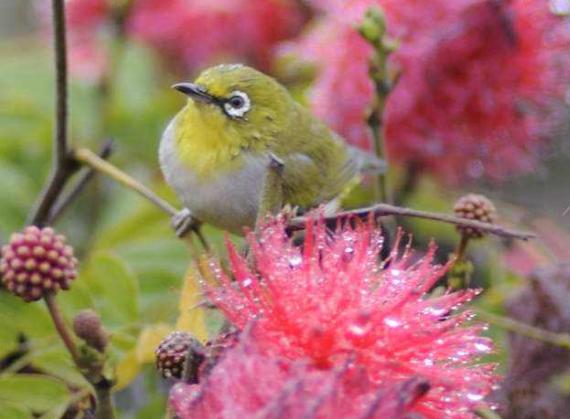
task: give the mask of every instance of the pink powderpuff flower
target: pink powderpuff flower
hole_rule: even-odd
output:
[[[320,71],[310,99],[314,111],[352,143],[364,148],[371,148],[371,137],[365,124],[373,92],[368,76],[368,64],[372,49],[358,34],[355,28],[369,6],[380,6],[386,14],[389,36],[400,41],[399,49],[392,55],[390,65],[398,70],[400,77],[396,87],[389,97],[384,116],[388,151],[391,160],[406,164],[412,163],[452,183],[484,177],[497,180],[516,173],[528,172],[535,167],[540,153],[546,146],[562,109],[561,104],[570,80],[570,64],[567,52],[570,45],[570,23],[550,11],[548,0],[439,0],[428,2],[417,0],[361,0],[350,2],[315,0],[313,4],[323,13],[310,31],[298,41],[286,44],[282,50],[296,53],[316,63]]]
[[[430,388],[424,380],[417,378],[409,380],[401,385],[390,388],[376,387],[368,378],[362,369],[347,363],[331,369],[317,369],[304,362],[272,357],[262,354],[257,345],[254,333],[246,331],[242,335],[238,346],[230,350],[208,376],[198,384],[177,383],[170,392],[170,404],[176,416],[182,419],[223,418],[273,418],[277,417],[306,418],[328,418],[333,417],[354,418],[358,417],[381,418],[403,418]]]
[[[147,45],[174,68],[187,73],[223,60],[242,60],[264,69],[268,68],[271,60],[273,45],[298,33],[304,21],[304,15],[295,0],[212,0],[208,1],[194,0],[132,0],[124,21],[124,34],[129,38]],[[91,79],[95,75],[104,76],[106,53],[105,42],[101,42],[105,30],[114,25],[113,11],[108,0],[68,0],[66,4],[69,29],[71,67],[80,78]],[[42,15],[49,16],[49,10],[42,10]]]
[[[250,268],[232,245],[228,243],[229,257],[235,283],[218,267],[212,267],[221,287],[206,286],[207,295],[236,327],[243,329],[252,321],[256,321],[256,341],[263,354],[295,360],[309,360],[315,368],[330,369],[352,359],[355,365],[364,368],[370,380],[377,385],[389,383],[392,387],[418,376],[427,380],[431,389],[414,408],[414,412],[430,417],[472,417],[472,409],[480,405],[495,383],[492,365],[474,365],[476,358],[492,351],[491,340],[480,336],[484,325],[463,326],[473,316],[469,312],[450,314],[456,308],[470,300],[477,292],[472,290],[449,293],[437,298],[428,298],[427,294],[447,268],[432,264],[435,249],[433,245],[426,256],[413,264],[410,249],[399,255],[397,243],[388,262],[379,263],[378,256],[382,246],[381,234],[371,224],[340,228],[330,236],[321,222],[307,224],[303,250],[293,244],[286,233],[283,221],[274,219],[263,228],[257,240],[252,233],[247,237],[255,262],[255,268]]]
[[[304,19],[302,14],[295,2],[288,0],[214,0],[205,2],[197,0],[138,0],[128,25],[129,31],[134,37],[149,45],[162,55],[175,63],[179,63],[185,71],[194,70],[222,60],[245,60],[264,69],[268,68],[273,45],[297,33],[300,29]]]

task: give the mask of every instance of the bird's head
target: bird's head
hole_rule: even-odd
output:
[[[216,141],[230,145],[237,144],[240,148],[260,147],[271,138],[275,138],[284,129],[293,111],[294,101],[285,88],[272,78],[248,66],[234,64],[230,65],[221,65],[207,69],[192,83],[178,83],[172,87],[189,97],[188,104],[182,112],[186,123],[202,128],[204,141],[210,141],[210,147],[216,147]],[[191,141],[201,141],[195,131]]]

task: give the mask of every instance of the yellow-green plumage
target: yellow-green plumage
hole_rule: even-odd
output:
[[[374,165],[374,160],[346,146],[343,140],[303,107],[294,101],[285,88],[272,78],[247,66],[237,65],[224,65],[211,68],[202,73],[192,85],[188,84],[190,99],[166,130],[161,142],[160,156],[162,169],[168,182],[174,187],[184,204],[200,219],[231,231],[240,233],[243,227],[253,225],[269,158],[272,153],[284,162],[283,181],[284,201],[294,206],[309,208],[333,199],[356,174],[363,163]],[[244,105],[233,108],[233,103]]]

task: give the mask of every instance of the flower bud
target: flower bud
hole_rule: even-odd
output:
[[[187,366],[190,375],[186,378],[192,383],[198,383],[198,371],[205,358],[204,348],[192,335],[186,332],[179,331],[175,331],[162,340],[155,352],[156,364],[157,370],[161,373],[164,378],[171,378],[182,379],[184,372],[186,362],[191,363]],[[187,361],[188,356],[192,357]]]
[[[100,352],[104,352],[105,349],[108,343],[108,336],[101,323],[100,317],[94,310],[86,309],[78,313],[75,317],[73,323],[73,329],[76,335],[83,340],[90,346],[96,349]]]
[[[468,194],[458,199],[454,206],[454,212],[457,217],[488,223],[493,223],[496,221],[497,215],[496,209],[493,203],[486,197],[482,195],[472,194]],[[457,226],[457,230],[463,235],[471,239],[476,239],[484,237],[486,233],[482,230],[471,227],[461,226]]]
[[[48,293],[69,289],[71,283],[76,277],[77,260],[74,256],[72,247],[66,244],[65,236],[57,235],[51,227],[39,228],[35,226],[29,226],[21,233],[16,233],[11,236],[9,243],[2,247],[0,265],[0,275],[4,286],[11,292],[27,301],[36,301]]]

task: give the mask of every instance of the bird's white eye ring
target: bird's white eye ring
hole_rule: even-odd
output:
[[[228,99],[224,102],[224,110],[228,116],[235,118],[243,118],[246,113],[250,110],[251,106],[251,102],[248,95],[241,91],[233,91]]]

